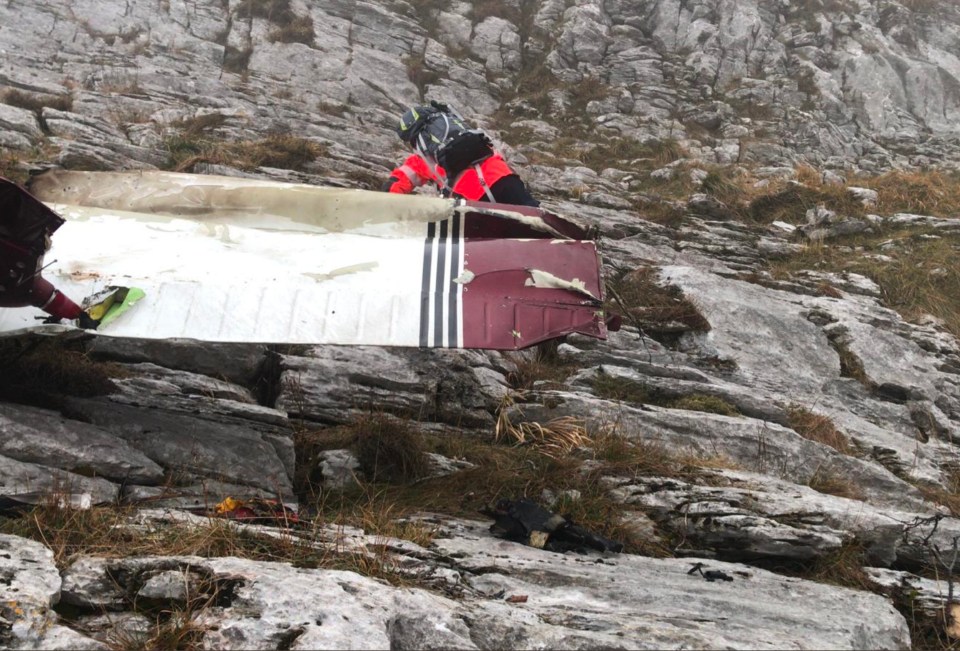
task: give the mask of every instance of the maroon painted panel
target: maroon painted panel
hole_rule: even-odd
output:
[[[598,256],[593,242],[568,240],[471,240],[465,242],[465,267],[473,276],[472,280],[463,286],[462,305],[463,313],[463,343],[465,347],[500,349],[523,348],[573,331],[605,339],[606,329],[600,310],[603,295]],[[530,284],[532,269],[548,273],[566,281],[579,280],[593,297],[572,289],[535,287]]]
[[[481,202],[464,201],[465,206],[475,208],[478,212],[467,211],[465,215],[464,236],[469,239],[476,238],[551,238],[561,236],[576,240],[592,239],[589,230],[570,220],[540,208]],[[554,230],[556,234],[532,227],[520,221],[484,212],[486,210],[501,210],[519,213],[528,217],[538,218]]]

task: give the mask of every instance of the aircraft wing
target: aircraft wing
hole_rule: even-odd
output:
[[[152,339],[185,338],[204,341],[516,349],[575,332],[604,339],[603,286],[597,246],[577,223],[540,209],[239,178],[159,172],[56,172],[44,173],[31,184],[31,192],[66,220],[56,234],[43,275],[76,301],[115,285],[142,289],[146,296],[118,318],[98,330],[101,335]],[[59,331],[73,326],[41,324],[42,311],[32,308],[0,309],[0,336],[27,331]]]

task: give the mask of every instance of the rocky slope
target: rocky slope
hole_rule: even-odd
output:
[[[792,255],[806,236],[913,227],[956,246],[960,220],[885,213],[857,219],[813,211],[803,229],[744,222],[708,195],[693,195],[667,224],[648,220],[657,181],[687,170],[701,183],[715,164],[736,164],[776,181],[805,161],[831,179],[906,166],[957,166],[960,129],[960,14],[955,3],[924,1],[597,2],[367,3],[202,0],[112,3],[9,0],[0,9],[0,143],[11,174],[55,165],[86,170],[168,167],[374,189],[401,155],[390,128],[402,108],[425,97],[447,99],[493,132],[537,195],[551,208],[597,227],[611,284],[628,304],[626,326],[606,342],[571,338],[558,347],[555,363],[571,369],[562,382],[516,383],[525,360],[488,352],[315,347],[307,349],[94,339],[81,344],[91,358],[112,362],[114,389],[104,395],[63,395],[55,408],[0,402],[0,493],[61,490],[154,507],[126,525],[145,537],[194,517],[177,508],[208,506],[224,497],[268,494],[294,500],[306,460],[295,458],[294,433],[349,425],[372,410],[411,418],[432,434],[490,440],[497,423],[579,422],[596,438],[611,434],[680,458],[699,472],[600,473],[599,486],[646,544],[670,554],[562,555],[495,540],[482,522],[446,514],[422,516],[435,533],[424,545],[344,527],[309,540],[365,557],[390,557],[397,574],[417,580],[390,584],[349,571],[194,555],[73,558],[62,573],[45,547],[17,535],[0,537],[0,645],[16,648],[98,648],[122,646],[150,626],[149,613],[194,610],[197,638],[206,648],[594,648],[907,648],[918,629],[900,613],[942,607],[960,522],[933,498],[954,493],[960,431],[960,343],[941,320],[906,320],[886,303],[879,284],[862,275],[813,268],[786,278],[770,273],[771,261]],[[318,146],[305,161],[219,157],[210,143],[258,141],[290,133]],[[648,272],[697,310],[699,320],[652,319],[629,289]],[[799,568],[836,560],[854,548],[867,572],[858,590],[795,577]],[[306,468],[317,482],[350,481],[350,454],[330,448]],[[688,571],[696,559],[733,580],[709,581]],[[812,436],[799,416],[831,424],[833,438]],[[725,406],[722,414],[689,408],[706,396]],[[290,536],[267,526],[260,535]]]

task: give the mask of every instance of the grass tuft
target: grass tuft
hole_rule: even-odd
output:
[[[960,214],[960,173],[935,170],[917,171],[902,171],[898,170],[857,182],[862,186],[876,190],[879,196],[876,209],[882,214],[909,213],[942,217],[954,217]]]
[[[267,37],[270,42],[291,43],[300,43],[308,45],[312,45],[315,38],[315,33],[313,21],[310,16],[300,16],[294,18],[288,23],[271,32]]]
[[[304,170],[317,158],[326,155],[326,147],[319,143],[306,139],[286,134],[272,134],[263,139],[254,141],[221,142],[211,140],[205,137],[184,133],[167,138],[166,145],[169,155],[168,168],[179,172],[188,172],[200,163],[227,165],[245,170],[254,170],[260,167],[272,167],[296,170]]]
[[[728,416],[741,416],[740,412],[734,405],[719,397],[700,393],[693,393],[685,395],[670,395],[658,388],[627,378],[619,378],[603,373],[597,373],[591,383],[594,393],[604,399],[657,406],[672,409],[678,409],[711,413]]]
[[[676,287],[661,285],[654,267],[640,267],[632,271],[619,271],[607,277],[607,293],[609,297],[605,309],[605,313],[620,315],[626,323],[632,323],[649,336],[663,343],[669,343],[678,335],[688,331],[707,332],[711,329],[710,323],[695,304]]]
[[[429,470],[429,465],[424,437],[411,422],[380,414],[361,418],[351,428],[355,434],[353,446],[364,475],[372,482],[410,483],[426,476]]]
[[[562,360],[557,350],[558,344],[556,340],[542,343],[531,349],[505,354],[506,358],[513,363],[514,369],[507,373],[506,378],[511,387],[520,391],[532,389],[537,382],[547,382],[560,386],[576,369],[576,364]]]
[[[507,409],[501,409],[495,430],[494,440],[498,443],[507,442],[519,446],[534,446],[545,455],[554,458],[564,457],[574,450],[585,446],[592,442],[581,420],[570,416],[555,418],[543,424],[536,422],[521,422],[517,424],[512,423],[506,414]]]
[[[0,375],[0,399],[44,408],[59,409],[65,396],[90,397],[109,394],[118,389],[111,378],[123,376],[126,372],[118,365],[94,361],[74,345],[55,340],[30,338],[26,339],[12,338],[0,341],[0,367],[3,371]]]
[[[794,404],[788,408],[787,413],[790,427],[804,438],[826,445],[843,454],[853,456],[855,449],[845,434],[836,428],[833,422],[829,417],[817,414],[802,406]]]
[[[862,488],[847,478],[828,470],[818,469],[808,482],[808,486],[814,490],[821,493],[857,500],[863,500],[865,496]]]
[[[50,108],[66,112],[71,111],[73,106],[73,98],[68,95],[51,95],[27,93],[13,89],[7,89],[0,97],[0,101],[5,104],[29,110],[38,114],[45,108]]]
[[[735,406],[719,397],[703,394],[694,393],[677,398],[671,401],[667,406],[674,409],[680,409],[710,413],[728,416],[741,416],[740,412]]]
[[[771,263],[771,272],[775,278],[789,278],[794,272],[809,269],[855,273],[868,277],[879,285],[884,304],[896,311],[906,320],[915,321],[929,314],[943,323],[944,329],[960,337],[960,268],[954,263],[960,246],[960,238],[956,234],[942,233],[926,227],[914,227],[882,230],[874,234],[839,239],[832,243],[810,244],[803,251],[785,260]]]
[[[865,547],[859,541],[853,540],[843,544],[840,548],[822,557],[813,563],[809,569],[803,576],[808,579],[828,584],[852,588],[860,590],[870,590],[872,583],[864,570],[867,563]]]

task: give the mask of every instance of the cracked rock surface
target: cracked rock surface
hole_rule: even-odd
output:
[[[960,10],[957,3],[611,0],[505,2],[496,13],[472,3],[290,2],[271,16],[235,0],[166,1],[10,0],[0,5],[0,152],[34,161],[26,167],[119,170],[169,168],[174,147],[185,136],[252,142],[280,133],[308,139],[323,151],[298,169],[202,162],[193,171],[376,190],[403,154],[392,130],[401,107],[435,97],[449,101],[489,132],[546,207],[595,227],[608,279],[649,278],[695,305],[703,322],[656,318],[638,309],[604,342],[572,335],[556,348],[557,360],[576,369],[562,384],[540,381],[518,392],[511,384],[533,352],[517,356],[494,352],[213,344],[95,338],[83,344],[86,355],[119,369],[105,395],[68,397],[54,409],[0,401],[0,494],[36,495],[69,489],[92,503],[141,506],[130,526],[145,530],[173,521],[208,527],[209,521],[186,512],[210,508],[225,496],[297,498],[296,435],[305,427],[336,429],[371,411],[410,416],[426,431],[488,440],[502,415],[517,423],[576,418],[595,434],[615,430],[630,441],[715,464],[697,476],[607,475],[597,480],[635,526],[675,558],[555,554],[495,539],[484,522],[422,514],[438,533],[426,546],[346,527],[322,533],[337,552],[388,561],[406,581],[389,582],[350,571],[230,558],[84,556],[57,571],[52,551],[27,538],[0,534],[0,648],[97,648],[145,634],[154,621],[142,613],[192,608],[206,648],[909,648],[909,624],[895,608],[907,593],[934,615],[944,604],[944,583],[920,574],[949,569],[931,549],[946,550],[960,533],[960,521],[930,499],[931,491],[953,491],[960,460],[960,341],[932,316],[907,321],[885,303],[882,288],[862,274],[811,268],[784,277],[770,272],[770,261],[793,257],[809,239],[829,244],[853,234],[912,227],[932,238],[956,238],[960,220],[902,212],[851,217],[811,205],[801,223],[741,223],[731,208],[701,190],[669,207],[677,218],[657,224],[649,214],[664,203],[648,192],[651,180],[704,185],[704,171],[687,163],[750,165],[763,182],[794,178],[797,163],[812,164],[829,184],[849,173],[937,166],[956,169],[960,158]],[[853,547],[863,550],[869,584],[856,591],[773,572],[828,560]],[[319,455],[328,487],[354,486],[362,479],[351,451],[338,448]],[[798,410],[833,423],[844,445],[805,438],[795,420]],[[580,160],[595,146],[628,145],[636,154],[592,168]],[[649,167],[656,143],[682,145],[684,159]],[[715,414],[684,407],[683,399],[720,400],[730,411]],[[455,475],[469,465],[437,455],[431,472]],[[710,581],[690,569],[697,563],[732,579]],[[560,148],[575,123],[576,148]],[[870,191],[860,187],[854,197],[872,206]],[[257,533],[281,538],[289,533],[259,527]]]

